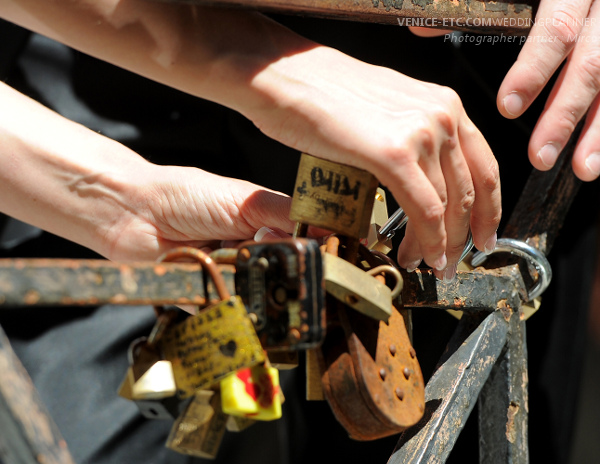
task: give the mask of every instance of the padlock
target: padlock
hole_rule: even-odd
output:
[[[265,359],[264,350],[257,335],[252,322],[240,297],[236,295],[231,296],[225,284],[223,277],[214,261],[206,254],[196,249],[196,256],[201,262],[204,269],[208,271],[222,301],[203,309],[195,315],[191,315],[181,322],[170,326],[164,333],[158,343],[162,357],[172,363],[177,389],[177,393],[180,398],[190,397],[198,390],[210,388],[227,375],[240,369],[262,363]]]
[[[253,419],[239,416],[233,416],[229,415],[227,420],[226,427],[227,431],[234,432],[240,432],[246,429],[257,422]]]
[[[155,308],[157,315],[157,320],[149,336],[140,338],[132,342],[129,347],[128,354],[132,377],[131,396],[133,400],[157,400],[174,396],[177,390],[171,362],[161,358],[156,343],[175,318],[178,311],[172,310],[166,311],[161,308]]]
[[[370,173],[358,168],[321,159],[302,153],[299,165],[292,201],[290,213],[290,220],[322,228],[354,238],[365,238],[368,234],[373,202],[378,184],[378,180]]]
[[[326,291],[341,302],[366,315],[378,320],[387,321],[392,313],[392,302],[402,289],[403,281],[400,273],[392,266],[380,266],[376,268],[364,271],[347,261],[329,253],[324,253]],[[396,278],[396,284],[393,290],[373,276],[384,268]]]
[[[392,250],[393,246],[391,238],[381,236],[379,233],[380,228],[385,224],[388,219],[388,213],[385,190],[378,188],[375,197],[373,209],[371,217],[369,229],[367,237],[363,244],[370,250],[374,250],[382,253],[387,254]]]
[[[281,418],[282,413],[278,370],[266,363],[248,368],[242,369],[235,373],[229,375],[220,382],[220,387],[223,410],[226,414],[251,418],[255,420],[268,421]]]
[[[217,454],[226,429],[228,417],[221,409],[220,392],[209,390],[201,390],[196,392],[184,411],[174,423],[166,443],[168,448],[182,454],[211,459],[215,458]]]
[[[310,238],[269,240],[264,242],[247,241],[240,245],[236,264],[235,283],[237,292],[246,306],[262,344],[266,350],[293,350],[306,349],[320,345],[326,330],[324,299],[325,291],[322,258],[318,243]]]
[[[160,359],[156,351],[145,336],[130,343],[129,354],[130,365],[119,389],[119,395],[129,400],[134,401],[143,416],[149,419],[172,420],[179,416],[183,408],[182,400],[175,395],[176,389],[172,368],[170,362]]]

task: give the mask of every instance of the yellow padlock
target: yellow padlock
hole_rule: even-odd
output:
[[[200,250],[184,247],[190,254],[201,262],[204,269],[208,271],[222,301],[201,310],[196,315],[187,317],[183,322],[171,326],[165,330],[158,343],[164,359],[172,363],[177,389],[177,393],[180,398],[190,397],[198,390],[210,388],[227,375],[240,369],[262,363],[265,359],[264,350],[241,298],[237,295],[230,295],[223,277],[212,259]]]
[[[282,412],[278,369],[263,364],[248,368],[242,369],[235,373],[231,374],[221,381],[220,386],[221,390],[222,408],[226,414],[250,418],[256,420],[268,421],[281,418]]]

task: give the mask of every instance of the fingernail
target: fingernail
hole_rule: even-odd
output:
[[[422,259],[419,259],[419,260],[409,263],[406,267],[406,271],[410,273],[415,271],[418,268],[422,261]]]
[[[270,239],[285,238],[290,236],[283,231],[278,229],[273,229],[266,227],[262,227],[255,233],[254,240],[258,242],[265,239],[265,238]]]
[[[433,266],[436,270],[440,271],[444,270],[447,266],[447,258],[445,252],[441,257],[434,261]]]
[[[523,110],[524,104],[522,97],[516,92],[512,92],[506,96],[503,100],[503,105],[507,113],[512,116],[519,116]]]
[[[448,266],[444,272],[443,277],[443,281],[446,283],[453,281],[456,276],[457,266],[457,264],[455,264],[451,266]]]
[[[596,176],[600,175],[600,153],[596,152],[589,154],[585,161],[585,165],[588,170],[595,176]]]
[[[553,167],[558,157],[559,153],[556,147],[552,143],[548,143],[541,148],[538,153],[537,156],[545,166],[549,167]]]
[[[496,245],[497,239],[497,233],[494,233],[486,242],[484,246],[484,253],[487,255],[491,254],[494,250]]]

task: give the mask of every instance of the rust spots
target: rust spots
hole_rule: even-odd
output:
[[[118,304],[122,304],[127,302],[128,300],[127,296],[124,294],[116,294],[115,296],[109,299],[110,304],[111,303]]]
[[[244,262],[248,261],[250,259],[251,255],[250,251],[246,248],[244,248],[239,251],[238,256],[239,259]]]
[[[513,311],[509,304],[508,304],[506,299],[500,299],[497,304],[497,308],[502,314],[504,318],[507,322],[510,321]]]
[[[515,418],[519,411],[519,406],[516,402],[511,402],[508,409],[507,414],[506,434],[507,440],[511,443],[515,443],[516,439],[516,435]]]
[[[35,290],[30,290],[25,294],[24,298],[24,302],[29,305],[32,305],[37,303],[40,299],[40,294]]]
[[[158,277],[163,276],[167,273],[167,269],[165,266],[161,265],[158,265],[154,267],[154,271],[155,275],[160,276]]]
[[[458,308],[462,308],[466,306],[465,301],[463,298],[459,297],[455,297],[454,300],[454,306]]]

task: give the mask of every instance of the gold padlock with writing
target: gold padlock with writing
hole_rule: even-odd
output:
[[[332,162],[311,156],[307,154],[302,154],[299,165],[292,201],[290,213],[290,220],[322,228],[354,238],[364,238],[368,234],[373,202],[378,184],[378,180],[369,172],[350,166]]]
[[[164,333],[159,342],[159,347],[163,357],[172,363],[177,389],[177,393],[180,398],[187,398],[193,395],[199,390],[210,388],[227,375],[240,369],[257,365],[265,360],[264,350],[257,335],[252,322],[240,297],[229,293],[224,280],[215,262],[207,255],[199,250],[194,249],[193,253],[210,275],[221,300],[217,303],[202,309],[195,315],[187,317],[184,321],[169,327]]]

